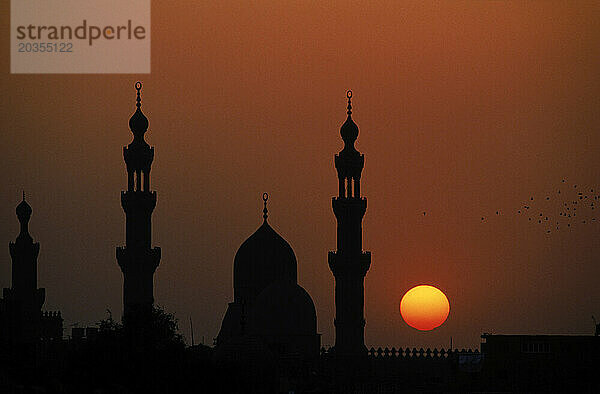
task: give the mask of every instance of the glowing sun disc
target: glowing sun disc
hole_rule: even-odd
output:
[[[410,326],[418,330],[425,331],[431,330],[443,324],[446,320],[449,314],[450,305],[448,299],[444,293],[436,287],[428,285],[419,285],[407,291],[400,301],[400,312],[405,322]]]

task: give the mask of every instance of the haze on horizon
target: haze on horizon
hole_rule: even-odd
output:
[[[372,266],[365,280],[366,345],[370,346],[447,347],[452,335],[456,347],[478,347],[480,333],[593,333],[592,314],[600,315],[599,220],[550,232],[516,213],[525,204],[558,216],[564,199],[555,193],[567,187],[600,188],[600,5],[596,2],[368,2],[182,2],[152,3],[152,73],[148,75],[9,75],[9,58],[0,59],[3,96],[0,107],[0,238],[7,246],[0,258],[0,287],[10,287],[10,258],[7,245],[19,232],[14,210],[24,189],[33,211],[29,232],[40,245],[38,285],[47,289],[45,309],[62,311],[67,329],[71,323],[91,324],[106,316],[105,309],[120,317],[122,306],[122,276],[115,257],[115,247],[124,244],[124,218],[119,195],[127,183],[121,148],[132,140],[126,123],[135,108],[134,81],[143,80],[142,107],[151,124],[145,139],[156,149],[151,182],[159,197],[153,217],[153,244],[162,248],[161,264],[155,275],[155,301],[179,317],[181,331],[189,338],[188,316],[193,319],[196,340],[211,344],[232,295],[233,258],[238,247],[262,223],[262,192],[269,192],[269,223],[292,245],[298,260],[299,282],[314,299],[323,345],[333,344],[333,277],[327,265],[327,251],[335,249],[335,219],[330,205],[338,185],[332,157],[343,147],[338,129],[345,120],[345,90],[353,89],[353,116],[360,129],[356,147],[366,156],[361,188],[369,203],[363,224],[363,248],[372,252]],[[442,326],[430,332],[417,332],[402,321],[398,308],[401,295],[416,284],[432,284],[444,291],[450,302],[450,316]],[[9,4],[0,7],[0,43],[9,47]]]

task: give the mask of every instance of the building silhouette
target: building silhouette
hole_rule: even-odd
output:
[[[156,203],[156,192],[150,190],[150,171],[155,151],[143,140],[149,122],[141,110],[141,85],[138,81],[136,110],[128,122],[134,139],[123,151],[128,175],[127,190],[121,193],[121,203],[126,216],[126,244],[116,249],[118,263],[123,273],[123,324],[113,321],[111,316],[94,327],[73,327],[71,339],[62,339],[63,321],[60,312],[42,312],[46,289],[37,287],[37,262],[39,243],[33,242],[28,226],[32,211],[24,196],[16,211],[21,228],[16,240],[9,245],[12,262],[12,283],[0,300],[0,392],[32,392],[40,387],[48,388],[45,392],[107,392],[162,393],[167,392],[336,393],[431,392],[600,392],[596,369],[600,361],[600,338],[596,324],[596,336],[530,335],[482,335],[481,352],[472,350],[387,347],[367,350],[364,339],[364,278],[370,267],[371,253],[362,249],[362,221],[368,203],[359,190],[365,157],[354,146],[359,130],[352,118],[351,91],[347,92],[347,119],[339,130],[345,146],[334,158],[340,189],[331,202],[337,222],[337,250],[328,253],[328,262],[335,279],[335,346],[321,349],[314,303],[308,292],[298,284],[297,260],[291,245],[268,223],[267,194],[263,194],[263,223],[242,244],[235,255],[233,271],[233,301],[228,304],[214,347],[193,344],[186,348],[177,330],[176,318],[153,305],[153,275],[160,262],[161,248],[151,246],[151,216]]]
[[[0,338],[3,342],[15,345],[35,343],[42,339],[62,339],[63,321],[60,311],[44,312],[41,309],[45,301],[45,288],[38,288],[37,279],[37,259],[39,254],[40,246],[39,242],[34,242],[29,232],[28,226],[32,211],[32,207],[26,202],[24,192],[23,199],[16,208],[16,214],[20,223],[20,232],[15,241],[10,243],[9,247],[12,264],[12,283],[10,288],[3,288],[3,299],[0,299]]]
[[[500,391],[518,392],[598,392],[600,385],[597,379],[597,369],[600,362],[600,337],[589,335],[505,335],[484,333],[481,337],[481,351],[484,361],[481,377],[487,387],[493,387]]]
[[[137,82],[135,86],[137,91],[136,110],[129,120],[129,127],[133,134],[133,141],[127,146],[122,149],[128,175],[127,190],[121,192],[121,204],[126,216],[126,242],[125,247],[117,247],[116,256],[124,277],[123,294],[124,316],[134,311],[149,311],[152,307],[154,302],[153,291],[153,275],[160,262],[161,251],[159,247],[151,248],[151,216],[156,204],[156,192],[150,190],[150,172],[154,154],[154,148],[149,146],[144,139],[144,135],[148,128],[148,120],[141,110],[141,99],[140,95],[141,83]]]
[[[317,327],[315,307],[311,297],[297,282],[297,261],[293,250],[287,241],[278,234],[269,224],[267,206],[268,195],[264,192],[263,224],[246,240],[242,244],[235,255],[233,276],[234,288],[234,301],[228,305],[217,339],[217,346],[223,355],[242,352],[250,343],[254,343],[254,349],[259,353],[269,352],[273,357],[296,357],[302,359],[319,356],[320,338],[316,331]]]
[[[366,211],[367,201],[360,193],[361,172],[364,166],[364,155],[357,151],[354,146],[359,131],[351,116],[352,112],[351,100],[352,92],[348,91],[347,119],[340,129],[340,133],[344,143],[344,148],[335,157],[335,166],[338,174],[339,188],[338,196],[332,198],[332,204],[337,223],[337,251],[329,252],[328,259],[329,266],[335,278],[335,353],[340,356],[355,356],[366,355],[367,350],[364,343],[364,330],[365,326],[364,311],[364,278],[370,266],[371,260],[371,253],[362,251],[362,220]]]

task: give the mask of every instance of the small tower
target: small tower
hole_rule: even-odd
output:
[[[344,143],[344,148],[339,154],[335,155],[335,166],[337,171],[339,183],[339,191],[338,196],[332,198],[332,204],[337,223],[337,251],[329,252],[328,259],[329,266],[335,278],[335,300],[336,314],[334,322],[336,335],[335,342],[335,354],[342,356],[355,356],[366,355],[367,350],[364,343],[364,278],[370,266],[371,260],[371,253],[362,251],[362,220],[366,211],[367,201],[360,193],[360,185],[361,173],[364,166],[364,155],[355,150],[354,143],[358,135],[358,128],[352,119],[351,102],[352,92],[348,91],[347,119],[340,129],[340,133]]]
[[[136,110],[129,121],[129,126],[133,134],[133,140],[128,146],[123,148],[123,153],[128,175],[128,182],[127,191],[121,191],[121,204],[126,216],[126,242],[125,247],[117,247],[116,256],[124,278],[123,296],[124,308],[124,317],[134,311],[150,311],[154,302],[153,291],[153,275],[160,262],[161,252],[160,248],[151,248],[151,216],[156,204],[156,191],[150,191],[150,172],[154,154],[154,148],[149,146],[144,139],[144,134],[148,128],[148,120],[142,112],[140,92],[142,85],[138,81],[135,86],[137,91]]]
[[[23,192],[23,200],[16,208],[16,214],[20,223],[20,232],[15,241],[8,244],[12,261],[12,287],[3,289],[3,297],[7,307],[7,320],[6,333],[8,338],[17,343],[31,343],[36,341],[40,338],[41,312],[41,308],[45,300],[45,288],[37,288],[37,261],[40,244],[33,241],[28,229],[28,224],[33,210],[25,200],[25,196]]]

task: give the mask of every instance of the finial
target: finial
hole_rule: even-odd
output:
[[[21,233],[27,233],[27,224],[29,220],[32,213],[32,210],[29,204],[25,200],[25,193],[23,189],[22,194],[23,200],[17,205],[16,210],[16,214],[21,224]]]
[[[348,109],[347,114],[350,116],[352,113],[352,107],[351,102],[352,94],[352,90],[348,90],[347,93],[348,102],[347,111]]]
[[[340,133],[345,144],[344,150],[345,149],[355,150],[353,146],[354,142],[358,135],[358,127],[354,122],[351,115],[352,113],[352,106],[351,101],[352,95],[352,90],[349,90],[345,93],[348,99],[347,112],[347,118],[340,130]]]
[[[263,216],[265,222],[267,221],[268,213],[267,206],[267,202],[269,197],[268,193],[264,192],[262,198],[264,203]]]
[[[135,83],[135,87],[137,91],[136,107],[139,108],[141,107],[141,96],[140,92],[142,87],[142,83],[139,81]]]
[[[137,109],[132,116],[129,121],[130,128],[134,135],[135,139],[143,141],[143,134],[147,131],[148,125],[148,120],[142,112],[141,109],[141,93],[142,83],[139,81],[134,84],[137,94],[136,105]]]

